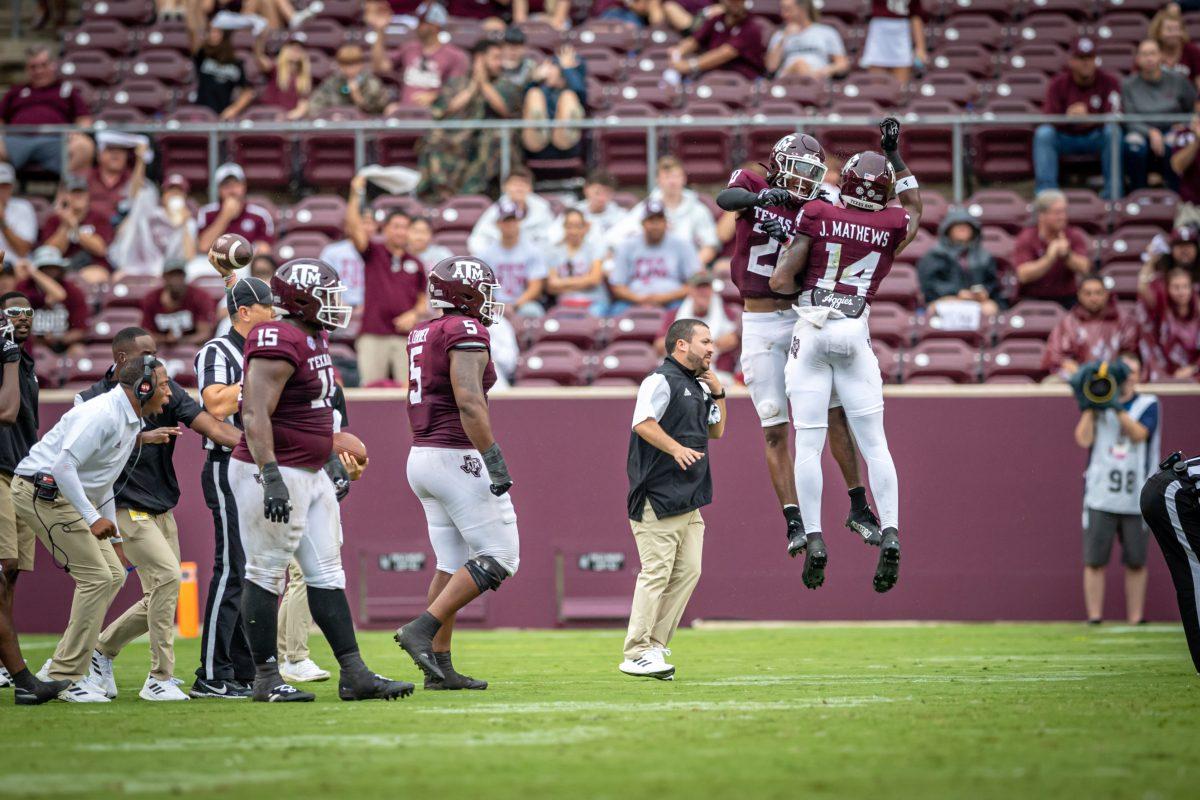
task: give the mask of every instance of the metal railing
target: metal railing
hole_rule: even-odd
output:
[[[221,139],[249,133],[305,134],[324,133],[353,135],[356,170],[366,165],[368,137],[374,134],[444,130],[476,130],[517,131],[528,126],[525,120],[452,120],[436,121],[381,118],[368,120],[316,120],[267,122],[247,120],[217,123],[200,123],[172,121],[135,124],[95,124],[86,127],[63,125],[3,126],[4,135],[82,133],[112,130],[156,136],[162,134],[203,134],[207,136],[209,170],[214,173],[221,160]],[[587,131],[644,130],[646,139],[647,192],[653,189],[659,150],[659,134],[681,128],[723,128],[739,130],[792,127],[797,131],[814,132],[819,138],[822,127],[876,127],[880,118],[857,115],[770,116],[759,114],[740,114],[718,117],[690,115],[682,111],[660,117],[621,117],[603,114],[589,119],[539,122],[538,127],[566,128]],[[1118,125],[1133,122],[1188,125],[1192,115],[1107,114],[1082,117],[1061,115],[967,113],[956,115],[915,115],[896,112],[905,128],[950,128],[953,201],[960,204],[966,198],[967,152],[966,135],[978,128],[1002,126],[1035,128],[1041,124],[1066,125]],[[1121,186],[1121,152],[1124,135],[1111,136],[1111,154],[1116,170],[1111,177],[1114,186]],[[501,136],[501,176],[507,175],[512,163],[512,136]],[[209,185],[210,200],[216,200],[217,186]],[[65,136],[63,142],[63,164],[67,163]]]

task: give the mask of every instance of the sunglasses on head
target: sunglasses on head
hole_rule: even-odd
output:
[[[8,307],[3,310],[6,317],[12,318],[23,317],[21,316],[32,317],[34,314],[34,310],[30,307]]]

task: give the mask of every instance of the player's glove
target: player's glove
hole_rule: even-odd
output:
[[[6,364],[18,362],[20,359],[21,348],[11,340],[5,338],[0,340],[0,364]]]
[[[761,223],[762,230],[772,238],[781,243],[786,243],[788,236],[782,221],[775,217],[771,217]]]
[[[900,123],[895,117],[887,117],[880,124],[881,138],[880,142],[882,150],[886,153],[897,151],[899,145],[900,129]]]
[[[324,470],[331,480],[335,489],[336,497],[339,503],[347,496],[350,490],[350,479],[348,473],[337,454],[333,454],[324,466]]]
[[[787,190],[780,188],[769,188],[759,191],[756,201],[756,205],[760,207],[779,206],[787,204],[791,198],[791,194]]]
[[[491,447],[482,454],[485,465],[488,471],[491,483],[490,490],[497,497],[504,495],[513,486],[513,480],[510,475],[504,458],[497,443],[493,443]]]
[[[289,492],[280,472],[277,462],[269,462],[263,466],[259,472],[264,494],[264,515],[268,520],[278,523],[287,523],[290,518],[290,511],[292,507]]]

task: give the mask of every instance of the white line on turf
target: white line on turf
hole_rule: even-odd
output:
[[[105,773],[87,772],[86,780],[87,791],[95,796],[114,796],[118,794],[185,794],[200,790],[214,790],[238,784],[282,782],[295,777],[295,773],[288,771],[248,771],[240,770],[221,773],[183,773],[176,771],[165,773],[144,773],[135,778],[123,773]],[[66,771],[59,773],[46,772],[30,773],[8,773],[0,778],[0,795],[17,794],[22,796],[37,795],[78,795],[81,790],[81,774],[74,772]]]
[[[604,712],[621,714],[656,713],[675,711],[726,712],[736,713],[786,711],[813,708],[854,708],[870,704],[895,702],[893,698],[872,695],[853,697],[834,697],[771,701],[659,701],[643,702],[579,701],[512,703],[492,703],[471,707],[421,708],[413,710],[418,714],[477,714],[485,710],[489,714],[546,714],[592,712]]]

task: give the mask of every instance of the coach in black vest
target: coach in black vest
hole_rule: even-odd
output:
[[[714,350],[711,330],[698,319],[678,319],[670,326],[666,338],[667,359],[641,383],[632,423],[627,466],[629,480],[628,511],[641,562],[620,671],[630,675],[671,679],[675,668],[666,662],[667,648],[699,578],[704,525],[699,509],[712,501],[712,483],[707,450],[708,440],[721,437],[725,426],[725,393],[711,367]]]

